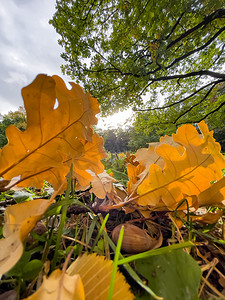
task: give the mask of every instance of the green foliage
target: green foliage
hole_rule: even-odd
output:
[[[144,115],[145,123],[151,127],[156,126],[156,130],[166,130],[171,127],[173,132],[177,124],[198,122],[205,118],[211,123],[216,122],[220,127],[224,120],[224,106],[225,102],[223,89],[225,77],[221,70],[225,60],[224,44],[225,34],[224,18],[225,14],[224,1],[220,0],[189,0],[159,1],[137,0],[128,1],[120,0],[116,1],[96,0],[92,1],[74,0],[57,0],[55,15],[50,22],[61,36],[59,43],[64,49],[62,56],[65,61],[63,71],[78,81],[100,101],[102,110],[106,113],[110,113],[122,108],[133,105],[135,110],[147,110]],[[150,91],[149,100],[144,105],[142,96]],[[165,101],[162,106],[162,97]]]
[[[3,116],[2,115],[2,119],[0,122],[0,148],[1,148],[8,143],[5,132],[6,128],[10,125],[14,125],[15,126],[19,129],[23,131],[26,129],[26,124],[27,126],[26,119],[26,115],[25,111],[23,107],[19,107],[18,111],[13,112],[9,112],[9,113]]]
[[[120,128],[116,129],[109,129],[105,130],[97,129],[97,133],[104,138],[104,145],[105,149],[111,153],[136,152],[139,148],[146,147],[148,143],[153,142],[159,141],[159,136],[155,130],[147,131],[147,128],[140,129],[140,125],[139,127],[137,122],[135,126],[131,126],[124,129]],[[112,165],[111,168],[115,168]]]
[[[165,254],[138,260],[135,263],[136,269],[139,274],[143,276],[148,280],[148,284],[151,289],[159,296],[161,296],[165,299],[170,300],[181,300],[179,299],[188,300],[198,300],[198,291],[200,283],[201,277],[201,270],[197,263],[191,256],[186,253],[181,249],[179,249]],[[149,296],[147,294],[144,296],[135,299],[149,299]]]
[[[126,159],[125,161],[126,155],[123,153],[118,153],[120,154],[114,153],[108,153],[108,157],[102,161],[106,170],[110,169],[114,169],[121,172],[126,173]]]
[[[225,152],[225,127],[224,127],[220,129],[215,129],[214,132],[214,136],[217,142],[218,141],[220,143],[221,147],[221,150],[224,154]]]

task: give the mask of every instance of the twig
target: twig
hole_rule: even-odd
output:
[[[80,244],[90,249],[91,249],[91,247],[85,243],[81,241],[67,236],[63,235],[62,234],[62,238],[70,240]]]
[[[210,268],[205,278],[207,280],[211,273],[215,267],[216,265],[219,261],[217,258],[214,258],[207,266],[207,268]],[[205,281],[204,281],[201,287],[199,292],[198,296],[199,298],[201,294],[206,283]],[[201,270],[204,271],[204,269]],[[205,267],[204,265],[203,267]]]
[[[208,285],[209,288],[216,294],[220,297],[220,298],[225,299],[225,296],[216,289],[209,281],[202,276],[202,279],[205,284]]]

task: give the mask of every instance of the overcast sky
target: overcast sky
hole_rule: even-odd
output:
[[[60,76],[67,82],[71,81],[69,77],[62,75],[60,67],[63,63],[63,59],[59,56],[62,50],[57,41],[60,37],[49,23],[49,19],[51,19],[55,10],[55,0],[1,0],[0,9],[0,113],[5,114],[10,111],[15,111],[23,102],[21,95],[21,88],[29,84],[33,81],[37,74],[42,73],[50,75],[56,74]],[[111,127],[116,126],[112,120]],[[122,119],[117,117],[117,121]],[[109,118],[107,123],[111,122]]]
[[[19,106],[23,103],[21,95],[21,88],[32,82],[38,73],[44,73],[50,75],[57,74],[62,76],[60,66],[63,61],[60,57],[60,53],[61,49],[57,42],[58,36],[54,29],[48,22],[54,13],[55,7],[55,0],[1,0],[0,11],[0,112],[4,114],[11,110],[17,110]],[[68,82],[70,78],[64,77]]]

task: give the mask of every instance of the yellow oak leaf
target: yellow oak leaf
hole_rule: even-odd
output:
[[[200,206],[204,206],[217,205],[223,203],[224,206],[225,204],[225,177],[224,177],[210,185],[210,187],[203,191],[198,195],[198,201]]]
[[[96,134],[95,132],[92,137],[92,141],[90,142],[86,142],[84,145],[84,154],[79,157],[78,159],[74,159],[73,161],[74,165],[74,174],[75,178],[77,178],[81,186],[84,186],[89,185],[92,180],[92,176],[89,174],[91,173],[86,171],[89,170],[96,174],[102,173],[104,170],[104,165],[99,161],[102,159],[108,157],[105,153],[103,145],[104,145],[104,139]]]
[[[166,136],[160,138],[160,142],[156,142],[150,143],[148,148],[142,148],[138,150],[135,154],[135,157],[134,162],[141,164],[136,166],[135,168],[136,164],[128,164],[127,169],[129,180],[128,184],[127,185],[127,190],[129,194],[130,194],[136,190],[137,188],[143,181],[147,176],[150,165],[154,164],[160,166],[163,170],[164,166],[164,160],[155,150],[159,145],[166,144],[174,146],[179,152],[182,155],[184,151],[184,148],[180,145],[173,141],[172,137],[166,135]]]
[[[213,132],[209,132],[208,128],[204,121],[203,121],[198,124],[202,134],[199,134],[194,126],[190,125],[184,125],[177,129],[177,133],[172,136],[174,142],[180,145],[182,148],[163,143],[155,147],[155,151],[164,161],[164,166],[163,168],[155,163],[151,164],[148,170],[148,176],[138,187],[136,192],[140,195],[136,202],[140,205],[148,205],[155,208],[164,208],[175,209],[182,199],[193,195],[197,196],[206,189],[210,187],[210,182],[222,179],[222,173],[221,169],[225,167],[225,160],[223,156],[220,152],[220,146],[213,137]]]
[[[0,274],[3,274],[12,268],[20,258],[23,252],[23,242],[26,237],[35,225],[37,221],[39,221],[44,213],[47,209],[53,202],[52,200],[40,199],[30,201],[13,205],[6,208],[5,213],[5,223],[3,227],[3,233],[4,237],[0,241]]]
[[[70,266],[67,270],[67,273],[72,276],[76,274],[80,275],[84,288],[86,300],[104,300],[108,298],[108,295],[110,284],[113,267],[113,261],[105,259],[103,256],[98,256],[94,254],[89,255],[85,254],[76,259]],[[134,299],[134,295],[129,291],[129,286],[125,280],[124,276],[117,270],[112,300],[127,300]]]
[[[135,191],[138,186],[142,180],[143,180],[147,173],[146,170],[146,169],[141,163],[136,166],[132,164],[128,164],[127,167],[127,171],[129,180],[127,184],[127,190],[128,194],[130,194]]]
[[[61,78],[57,76],[38,75],[34,81],[28,86],[22,89],[22,94],[27,115],[27,129],[23,132],[11,125],[6,129],[6,133],[8,140],[8,144],[4,147],[0,153],[0,176],[6,180],[10,180],[15,177],[19,177],[17,182],[19,186],[26,186],[30,185],[38,188],[42,187],[45,179],[51,183],[56,190],[59,187],[70,169],[71,162],[74,163],[75,172],[79,169],[80,180],[85,180],[87,175],[85,168],[94,169],[94,172],[99,173],[103,171],[103,166],[100,160],[105,157],[102,140],[93,131],[91,126],[97,123],[96,114],[99,113],[99,106],[97,100],[88,93],[84,93],[81,87],[71,82],[72,89],[69,90]],[[94,158],[94,162],[90,163],[83,163],[86,151]],[[80,157],[83,162],[78,162]],[[58,108],[56,106],[58,100]]]
[[[85,300],[84,288],[80,276],[77,274],[71,276],[58,269],[57,269],[51,273],[51,274],[48,278],[44,277],[43,283],[37,291],[32,295],[25,299],[29,300]]]

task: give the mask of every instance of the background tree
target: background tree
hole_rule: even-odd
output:
[[[14,125],[15,126],[19,129],[23,131],[25,130],[27,125],[25,109],[21,106],[20,106],[18,110],[19,111],[11,112],[11,110],[8,114],[1,116],[0,127],[0,148],[1,148],[8,143],[5,133],[6,128],[10,125]]]
[[[100,0],[57,0],[55,15],[50,22],[61,36],[59,43],[64,49],[62,56],[65,61],[63,71],[78,81],[100,101],[102,110],[107,113],[133,105],[135,111],[144,111],[142,122],[146,122],[150,127],[157,126],[165,130],[171,123],[175,127],[180,124],[198,122],[205,118],[218,120],[224,110],[225,100],[224,94],[217,97],[213,103],[209,101],[218,89],[219,85],[225,81],[225,75],[222,69],[225,61],[225,30],[224,21],[225,15],[224,0],[175,0],[171,1],[159,0],[120,0],[116,1]],[[150,92],[148,103],[143,103],[143,95]]]
[[[152,142],[156,142],[159,141],[160,136],[155,133],[154,131],[150,132],[145,131],[137,132],[137,131],[134,126],[131,126],[124,129],[120,128],[114,129],[106,129],[108,130],[97,129],[97,133],[103,137],[105,142],[104,141],[104,146],[106,150],[112,153],[119,153],[123,152],[123,153],[127,152],[132,153],[136,152],[139,148],[144,148],[148,147],[148,143]]]

